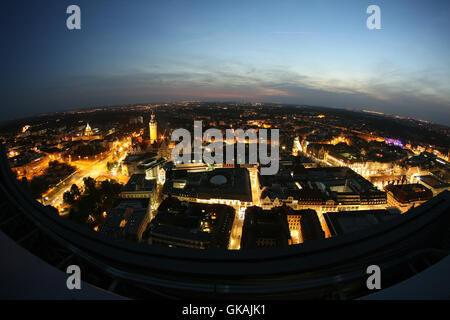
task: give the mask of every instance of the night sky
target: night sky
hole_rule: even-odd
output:
[[[450,1],[378,0],[329,0],[287,1],[241,0],[173,1],[65,0],[41,1],[3,0],[0,4],[1,43],[1,101],[0,121],[47,112],[99,106],[164,101],[198,100],[211,101],[226,100],[279,102],[372,110],[429,120],[450,125]],[[66,7],[75,3],[81,7],[81,31],[66,29]],[[382,30],[366,29],[366,8],[372,4],[380,5]]]

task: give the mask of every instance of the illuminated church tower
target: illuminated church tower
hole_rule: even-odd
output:
[[[149,129],[150,143],[153,144],[157,139],[157,123],[155,119],[155,116],[152,111],[151,119],[149,123]]]

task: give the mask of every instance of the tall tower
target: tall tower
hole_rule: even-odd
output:
[[[157,139],[157,122],[156,122],[154,113],[152,112],[151,118],[149,124],[149,129],[150,143],[153,144]]]

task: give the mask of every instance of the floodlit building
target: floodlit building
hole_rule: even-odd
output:
[[[425,185],[415,183],[417,184],[410,184],[396,185],[392,184],[385,187],[387,193],[388,199],[388,203],[390,206],[394,206],[400,209],[402,213],[429,200],[433,197],[433,192],[424,186]]]
[[[298,244],[306,242],[313,240],[319,240],[325,238],[325,233],[322,228],[319,220],[318,216],[315,211],[311,209],[299,210],[293,210],[291,207],[285,206],[281,207],[272,209],[273,210],[281,210],[285,214],[287,219],[292,240],[292,244]]]
[[[157,141],[157,123],[155,119],[155,115],[152,113],[150,122],[149,123],[149,131],[150,143],[152,144]]]
[[[295,172],[294,179],[300,190],[300,195],[303,201],[297,203],[297,209],[304,209],[313,208],[320,212],[335,211],[344,211],[374,209],[383,209],[387,203],[387,197],[385,192],[377,189],[373,184],[349,168],[343,167],[328,167],[326,168],[313,168]],[[320,191],[323,201],[321,205],[316,206],[312,203],[320,203]]]
[[[217,168],[211,171],[195,172],[191,172],[187,170],[172,170],[167,173],[166,181],[163,188],[163,193],[165,197],[170,196],[175,197],[183,201],[196,202],[212,204],[224,204],[234,206],[247,207],[253,205],[250,178],[248,170],[244,168]]]
[[[97,128],[93,129],[88,122],[85,127],[81,127],[83,128],[81,134],[74,135],[71,140],[73,141],[77,141],[81,140],[84,141],[103,140],[103,135],[99,133],[99,131]]]

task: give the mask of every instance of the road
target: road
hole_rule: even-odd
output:
[[[120,174],[113,174],[108,171],[106,165],[108,161],[112,162],[114,157],[115,150],[110,150],[105,157],[98,160],[90,161],[83,160],[70,162],[70,164],[76,166],[77,170],[72,174],[60,183],[48,193],[43,195],[45,205],[52,205],[58,209],[63,206],[63,196],[64,192],[69,191],[73,183],[79,186],[79,187],[83,185],[83,179],[86,177],[91,177],[95,179],[102,177],[115,180],[122,183],[126,183],[128,181],[128,177]],[[120,154],[119,163],[126,157],[127,152],[123,149],[122,153]]]
[[[242,229],[244,220],[244,215],[242,211],[240,213],[239,208],[235,208],[236,212],[235,217],[231,231],[229,244],[228,249],[231,250],[238,250],[240,249],[240,245],[242,233]]]
[[[240,246],[242,233],[242,229],[245,217],[245,208],[243,207],[235,206],[236,213],[235,217],[231,231],[229,245],[228,250],[239,250]],[[250,177],[251,190],[252,194],[252,201],[254,205],[259,205],[260,197],[259,189],[258,168],[248,168],[249,173]]]

